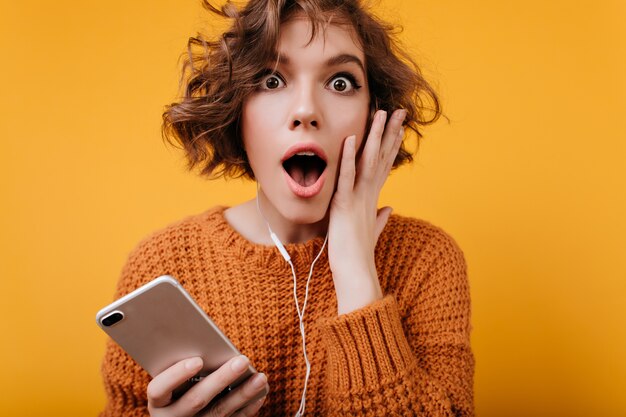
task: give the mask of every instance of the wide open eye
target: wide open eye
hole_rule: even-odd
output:
[[[337,92],[346,94],[352,92],[361,88],[356,82],[355,78],[350,74],[346,73],[342,73],[336,75],[329,81],[327,85],[329,89]]]
[[[266,90],[272,90],[286,86],[284,82],[280,76],[276,74],[268,74],[262,78],[259,87]]]

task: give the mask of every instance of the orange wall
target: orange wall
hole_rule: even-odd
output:
[[[402,37],[424,64],[425,74],[438,85],[450,124],[443,120],[428,130],[415,165],[392,175],[380,203],[394,205],[396,212],[428,219],[451,233],[464,249],[469,265],[473,302],[473,345],[476,356],[476,403],[479,416],[626,416],[626,307],[626,163],[626,78],[626,3],[619,1],[426,1],[394,0],[381,2],[380,11],[406,26]],[[104,405],[99,370],[105,338],[93,321],[96,310],[111,301],[114,285],[127,253],[143,235],[181,217],[218,204],[234,204],[252,195],[254,188],[238,181],[209,183],[185,172],[180,153],[162,145],[159,132],[162,107],[176,96],[177,60],[188,37],[207,22],[198,1],[146,0],[94,2],[64,1],[3,2],[0,11],[0,116],[1,253],[0,354],[4,361],[0,379],[0,414],[27,416],[92,416]]]

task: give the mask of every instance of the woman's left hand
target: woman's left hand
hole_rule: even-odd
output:
[[[380,111],[376,113],[361,156],[357,163],[356,156],[355,136],[351,136],[344,141],[342,157],[337,189],[331,202],[329,225],[329,260],[337,296],[338,314],[344,314],[365,306],[381,298],[382,293],[378,279],[374,257],[375,247],[379,236],[387,222],[392,210],[389,206],[376,210],[380,192],[389,174],[402,142],[404,131],[402,124],[406,116],[406,110],[401,109],[394,112],[386,124],[386,111]]]

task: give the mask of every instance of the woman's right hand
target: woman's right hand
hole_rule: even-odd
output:
[[[269,390],[266,376],[260,372],[253,375],[231,392],[219,399],[215,398],[248,369],[249,361],[245,356],[241,355],[231,359],[215,371],[197,383],[178,399],[173,400],[173,391],[183,383],[197,374],[202,368],[202,359],[198,357],[183,360],[170,367],[155,377],[149,384],[147,389],[148,407],[151,417],[189,417],[197,415],[208,417],[238,416],[249,417],[255,415],[261,407]],[[265,393],[262,398],[247,405],[252,399],[258,397],[263,392]]]

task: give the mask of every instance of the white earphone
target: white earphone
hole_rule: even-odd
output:
[[[280,240],[272,230],[267,219],[266,219],[261,210],[258,196],[260,187],[257,181],[257,193],[256,200],[258,212],[265,222],[268,228],[272,240],[285,260],[290,266],[292,271],[294,283],[293,289],[294,299],[299,320],[299,324],[302,340],[303,355],[305,360],[306,370],[304,385],[300,405],[295,417],[301,417],[304,415],[306,398],[306,391],[310,374],[311,367],[306,352],[306,341],[304,323],[303,321],[308,297],[309,283],[312,276],[314,266],[324,250],[328,239],[327,233],[324,242],[320,251],[312,263],[306,283],[304,301],[301,310],[300,308],[297,296],[297,279],[295,269],[289,254]]]

